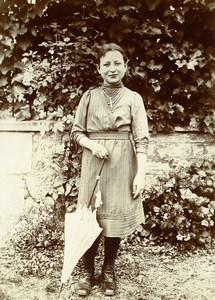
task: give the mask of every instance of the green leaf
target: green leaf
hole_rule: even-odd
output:
[[[14,24],[13,25],[10,29],[10,33],[13,38],[15,39],[18,35],[26,33],[28,30],[29,29],[25,26],[26,25],[18,22]]]
[[[97,6],[99,6],[103,4],[104,0],[94,0],[94,2],[95,2]]]
[[[87,28],[88,27],[84,26],[81,28],[84,33],[87,32]]]
[[[117,17],[117,9],[115,7],[108,5],[110,6],[108,6],[103,9],[103,11],[107,17],[109,17],[113,18]]]
[[[18,98],[19,97],[24,94],[25,90],[26,89],[22,86],[18,84],[13,84],[12,89],[14,96]]]
[[[16,82],[20,82],[21,83],[23,79],[23,74],[21,73],[16,74],[14,77],[13,77],[11,81],[12,83]]]
[[[3,44],[8,47],[11,48],[13,48],[14,45],[13,40],[11,37],[7,36],[6,35],[2,41],[1,40],[2,44]]]
[[[154,1],[150,0],[145,0],[146,3],[149,10],[150,11],[152,11],[156,9],[162,0],[152,0]]]
[[[8,81],[6,77],[1,77],[0,80],[0,86],[2,87],[7,85]]]
[[[19,42],[18,44],[20,48],[24,51],[26,51],[32,44],[32,40],[29,36],[29,39],[26,35],[25,37],[23,36],[21,37],[19,37]]]
[[[23,106],[22,106],[20,110],[18,110],[15,114],[16,119],[22,121],[29,120],[31,118],[31,114],[29,110],[29,106],[27,105]]]
[[[2,46],[0,46],[0,63],[1,65],[5,57],[4,52],[4,50]]]
[[[160,70],[164,67],[163,66],[162,64],[155,64],[155,61],[153,60],[151,60],[147,65],[148,68],[152,70]]]
[[[129,5],[123,5],[125,6],[120,6],[119,9],[121,11],[125,11],[125,12],[129,11],[133,12],[134,11],[138,12],[137,8],[135,6]]]
[[[0,70],[1,74],[6,75],[10,70],[11,69],[5,66],[0,66]]]
[[[209,227],[209,224],[207,220],[202,220],[201,223],[202,226]]]
[[[72,187],[70,183],[66,183],[66,186],[65,195],[68,195],[71,191]]]
[[[210,3],[207,3],[207,6],[211,12],[212,11],[215,10],[215,5],[214,1]]]

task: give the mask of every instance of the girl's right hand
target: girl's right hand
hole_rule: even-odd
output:
[[[101,145],[98,143],[94,142],[92,146],[91,147],[92,154],[99,158],[103,159],[104,158],[108,158],[108,152],[106,148],[102,145]]]

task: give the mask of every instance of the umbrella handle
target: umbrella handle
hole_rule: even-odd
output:
[[[106,162],[106,158],[105,157],[102,161],[99,172],[97,176],[95,185],[93,189],[92,195],[91,195],[89,203],[87,207],[89,208],[92,202],[95,191],[99,181],[102,170],[104,166],[105,160]],[[111,155],[114,149],[115,145],[116,142],[115,142],[112,149],[111,153]],[[111,156],[110,154],[109,157]]]

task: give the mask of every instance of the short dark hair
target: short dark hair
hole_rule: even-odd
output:
[[[127,56],[125,52],[122,47],[115,43],[107,43],[103,44],[103,45],[99,47],[98,57],[99,59],[104,56],[107,52],[112,51],[119,51],[122,55],[125,62],[127,62]]]

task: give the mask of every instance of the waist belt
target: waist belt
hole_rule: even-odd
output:
[[[97,140],[95,139],[101,140],[99,139],[110,140],[128,140],[130,137],[130,132],[128,131],[102,131],[100,132],[92,132],[88,133],[88,138]]]

